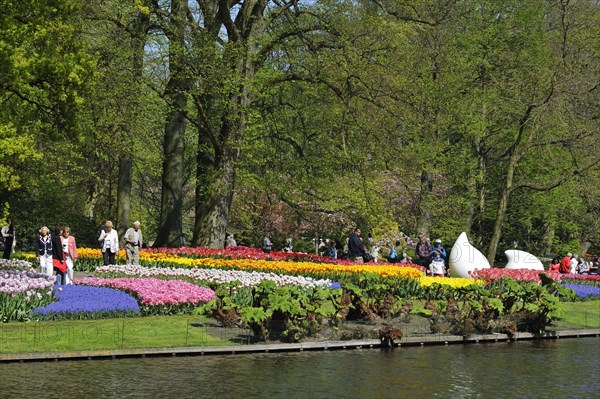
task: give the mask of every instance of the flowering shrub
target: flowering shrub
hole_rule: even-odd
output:
[[[29,319],[32,310],[37,307],[46,305],[54,300],[52,289],[55,279],[47,275],[25,270],[5,270],[0,272],[0,320],[3,322],[12,321],[25,321]]]
[[[309,287],[330,287],[331,281],[326,279],[315,280],[309,277],[299,276],[294,276],[271,273],[255,272],[257,271],[250,272],[235,270],[205,269],[194,268],[190,269],[184,268],[159,267],[125,266],[118,266],[110,265],[96,268],[95,273],[103,275],[107,275],[111,277],[133,276],[140,277],[166,277],[187,278],[191,280],[201,281],[213,284],[221,284],[239,281],[243,287],[248,287],[257,285],[262,281],[267,280],[274,281],[277,286],[292,285],[297,285]]]
[[[574,284],[563,284],[564,287],[574,290],[577,298],[582,298],[589,299],[589,297],[593,297],[600,296],[600,287],[592,286],[588,285]]]
[[[47,319],[82,319],[123,316],[139,314],[140,309],[136,299],[124,292],[110,288],[87,286],[68,285],[55,290],[55,296],[58,301],[42,307],[38,307],[32,312],[32,316],[37,316]]]
[[[132,292],[138,297],[142,305],[141,312],[153,314],[168,314],[172,313],[192,310],[194,306],[200,303],[209,301],[216,297],[214,291],[208,288],[201,287],[181,280],[164,280],[153,278],[111,278],[107,279],[92,277],[75,279],[75,284],[110,287],[124,290]]]
[[[24,260],[12,259],[8,260],[4,259],[0,259],[0,270],[32,270],[32,263],[28,261]]]

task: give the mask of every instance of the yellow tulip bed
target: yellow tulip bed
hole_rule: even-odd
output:
[[[159,266],[177,266],[191,268],[195,267],[204,268],[219,268],[252,271],[269,271],[293,274],[304,274],[324,276],[332,274],[336,275],[343,274],[374,273],[384,277],[405,277],[420,278],[423,273],[415,268],[384,265],[365,264],[343,265],[324,263],[279,261],[259,259],[229,259],[207,258],[195,258],[183,257],[173,254],[140,252],[140,261],[147,263],[153,263]],[[81,248],[78,252],[80,261],[88,258],[96,262],[103,258],[100,249]],[[120,260],[125,259],[125,251],[120,251],[116,258]]]
[[[419,280],[421,286],[425,288],[427,287],[431,287],[437,284],[450,287],[454,289],[460,288],[464,288],[473,285],[485,285],[485,282],[483,280],[479,280],[463,278],[456,277],[452,278],[445,277],[427,276],[422,276]]]

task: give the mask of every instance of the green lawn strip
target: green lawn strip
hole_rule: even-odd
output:
[[[10,323],[0,324],[0,353],[21,353],[124,349],[145,348],[187,347],[198,346],[227,346],[233,344],[209,334],[206,328],[202,326],[202,319],[196,316],[184,315],[180,316],[152,316],[136,318],[128,318],[93,320],[48,321],[25,323]]]
[[[593,301],[573,302],[561,302],[561,309],[552,315],[558,319],[552,323],[559,328],[568,328],[572,327],[583,328],[600,328],[600,300],[591,300]]]

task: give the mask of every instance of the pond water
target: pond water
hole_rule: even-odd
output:
[[[386,351],[374,349],[331,351],[164,358],[149,358],[0,364],[0,398],[38,397],[43,398],[115,397],[126,398],[164,397],[175,398],[201,397],[208,398],[596,398],[600,398],[600,338],[583,338],[466,345],[407,347]]]

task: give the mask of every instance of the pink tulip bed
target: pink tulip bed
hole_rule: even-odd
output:
[[[99,286],[119,289],[130,293],[137,297],[140,303],[140,311],[144,314],[173,314],[186,313],[190,311],[200,304],[205,303],[216,297],[214,291],[209,288],[202,287],[180,280],[165,280],[153,278],[104,278],[88,277],[74,280],[74,283],[80,285]]]
[[[538,274],[543,273],[555,280],[560,282],[563,275],[557,272],[543,271],[526,269],[512,269],[490,268],[485,269],[477,269],[470,273],[471,276],[476,279],[491,280],[495,280],[507,277],[520,281],[529,281],[542,282]]]
[[[473,278],[487,280],[495,280],[507,277],[520,281],[530,281],[541,282],[539,275],[542,273],[555,280],[560,283],[570,283],[583,284],[595,286],[600,286],[600,275],[596,274],[564,274],[557,272],[532,270],[528,269],[512,269],[490,268],[488,269],[477,269],[470,273]]]

